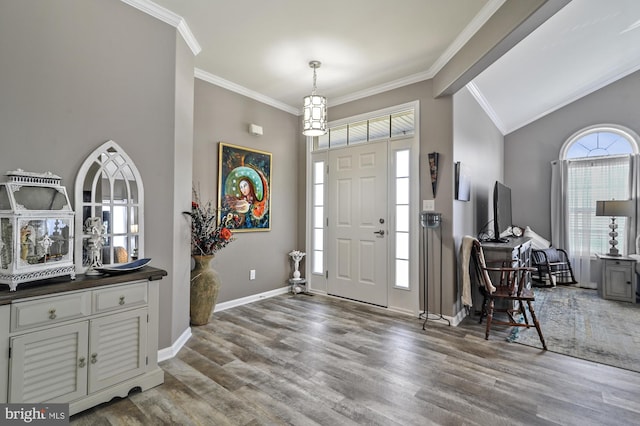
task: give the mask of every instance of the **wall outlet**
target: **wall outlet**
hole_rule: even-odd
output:
[[[435,200],[423,200],[423,211],[435,211]]]
[[[251,271],[250,269],[250,280],[255,280],[256,276],[256,270],[252,269]]]

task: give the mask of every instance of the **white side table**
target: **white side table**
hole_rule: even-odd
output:
[[[637,281],[635,268],[636,260],[632,258],[624,256],[611,256],[603,254],[596,254],[602,265],[602,297],[606,299],[635,303],[636,301],[636,291]]]

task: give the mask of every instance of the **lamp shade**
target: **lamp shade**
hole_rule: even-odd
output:
[[[633,212],[633,204],[632,200],[608,200],[606,201],[596,201],[596,216],[619,217],[628,217],[632,216]]]
[[[327,130],[327,101],[325,97],[313,94],[303,98],[303,134],[306,136],[321,136],[325,134]]]

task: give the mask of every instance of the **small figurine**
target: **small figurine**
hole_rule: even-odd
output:
[[[29,225],[26,225],[21,228],[20,232],[21,244],[21,251],[20,258],[26,261],[28,257],[33,250],[33,227]]]
[[[103,223],[101,218],[97,217],[90,217],[85,221],[84,232],[90,236],[87,242],[89,250],[89,267],[85,275],[98,275],[101,273],[95,269],[103,266],[101,257],[102,248],[105,241],[106,228]]]

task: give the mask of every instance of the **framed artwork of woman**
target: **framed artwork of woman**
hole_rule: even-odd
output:
[[[220,142],[219,146],[218,193],[218,222],[235,232],[270,231],[270,191],[272,154],[267,152],[255,150]]]

